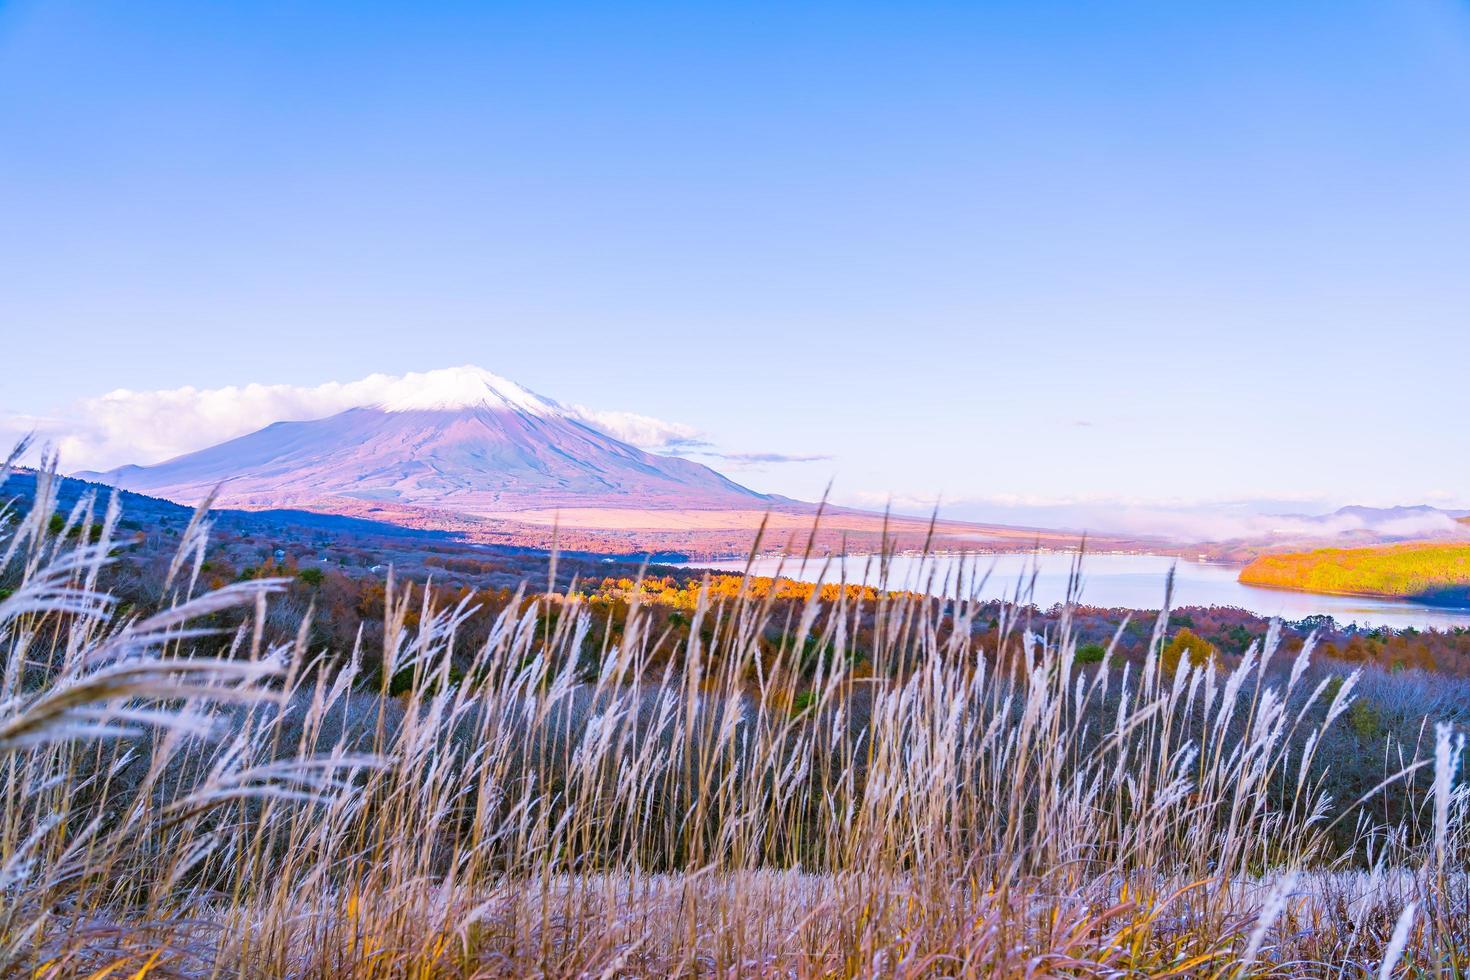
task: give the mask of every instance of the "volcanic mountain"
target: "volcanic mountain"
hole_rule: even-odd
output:
[[[694,461],[642,451],[588,424],[581,410],[569,408],[481,369],[465,367],[405,376],[377,403],[353,407],[324,418],[278,422],[226,442],[153,465],[74,474],[79,478],[186,504],[198,503],[218,487],[217,506],[255,510],[294,509],[384,521],[407,527],[446,532],[475,542],[620,554],[675,553],[697,558],[746,554],[764,528],[763,547],[874,550],[884,546],[1006,549],[1072,543],[1074,535],[907,518],[830,507],[814,531],[815,505],[753,491]]]
[[[551,508],[718,509],[766,507],[773,499],[737,484],[704,465],[681,458],[651,454],[594,429],[555,402],[478,368],[432,372],[433,384],[381,404],[353,408],[323,419],[277,422],[255,432],[151,466],[126,466],[103,473],[81,473],[79,477],[183,503],[194,503],[222,484],[219,505],[248,508],[361,509],[353,504],[440,509],[466,515],[494,515]]]

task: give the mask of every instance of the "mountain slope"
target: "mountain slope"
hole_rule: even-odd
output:
[[[610,555],[659,554],[709,558],[746,555],[758,541],[764,550],[871,553],[886,547],[1007,550],[1075,546],[1077,535],[878,514],[830,507],[817,527],[815,505],[755,492],[693,461],[644,452],[583,421],[584,410],[568,408],[478,368],[466,367],[405,376],[376,404],[355,407],[321,419],[279,422],[215,446],[149,466],[129,466],[74,476],[190,505],[222,485],[217,507],[257,510],[288,509],[337,515],[450,534],[466,542],[534,548],[556,547]]]
[[[591,428],[553,402],[479,369],[463,368],[437,373],[436,385],[379,405],[353,408],[324,419],[280,422],[224,443],[151,466],[128,466],[77,476],[185,503],[196,502],[223,482],[220,505],[257,508],[290,506],[335,509],[333,503],[366,502],[447,510],[470,515],[488,515],[537,509],[584,506],[647,509],[761,508],[773,499],[748,489],[693,461],[647,453]]]

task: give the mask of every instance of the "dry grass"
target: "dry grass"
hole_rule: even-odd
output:
[[[401,596],[389,601],[383,659],[416,679],[406,697],[363,689],[359,650],[334,658],[297,644],[270,650],[259,638],[271,581],[195,594],[194,570],[207,519],[186,535],[164,614],[119,622],[95,587],[117,515],[110,509],[95,547],[48,533],[44,486],[30,515],[3,531],[23,584],[0,604],[5,669],[0,700],[0,955],[8,972],[49,976],[1295,976],[1460,975],[1470,954],[1459,736],[1441,727],[1432,752],[1405,760],[1433,775],[1427,795],[1404,806],[1426,818],[1385,827],[1362,822],[1350,849],[1332,843],[1331,821],[1364,819],[1347,801],[1327,799],[1316,749],[1351,704],[1354,683],[1305,682],[1307,656],[1279,666],[1273,637],[1234,669],[1079,666],[1067,618],[1053,634],[1031,637],[1025,664],[993,664],[969,627],[978,604],[906,596],[806,605],[782,654],[761,656],[755,640],[773,611],[768,598],[700,604],[688,645],[672,657],[634,608],[620,637],[600,636],[595,664],[582,655],[593,618],[573,601],[554,619],[506,612],[479,650],[455,649],[466,607],[419,606],[415,630]],[[847,641],[859,620],[877,624],[872,681],[847,669]],[[225,636],[207,629],[220,609],[254,609],[246,626]],[[67,523],[94,521],[84,500]]]

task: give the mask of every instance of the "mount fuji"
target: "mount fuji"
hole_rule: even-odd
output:
[[[218,505],[254,509],[290,507],[360,514],[366,507],[431,510],[469,516],[500,516],[559,508],[623,508],[639,510],[756,510],[786,500],[747,489],[698,462],[646,452],[586,424],[570,409],[480,368],[464,367],[424,373],[414,385],[393,390],[379,403],[350,408],[325,418],[278,422],[229,441],[152,465],[75,474],[81,478],[187,504],[196,503],[220,485]]]
[[[81,479],[188,505],[204,500],[218,488],[215,505],[223,509],[311,511],[448,534],[460,540],[540,549],[554,547],[613,555],[656,554],[703,558],[745,555],[755,545],[793,550],[873,552],[885,548],[1009,549],[1075,543],[1075,535],[828,508],[818,524],[819,506],[749,489],[694,461],[644,451],[601,430],[585,409],[565,406],[475,366],[383,378],[359,406],[335,403],[325,417],[279,422],[199,451],[150,465],[72,474]]]

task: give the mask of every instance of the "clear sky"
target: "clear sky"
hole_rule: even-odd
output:
[[[835,475],[839,500],[953,500],[960,513],[1002,517],[1008,502],[1271,500],[1470,503],[1470,7],[1463,0],[993,3],[84,3],[0,2],[0,333],[6,365],[0,413],[48,417],[118,386],[141,390],[267,382],[302,386],[474,362],[560,400],[644,414],[695,428],[723,452],[832,458],[726,468],[756,488],[812,497]]]

